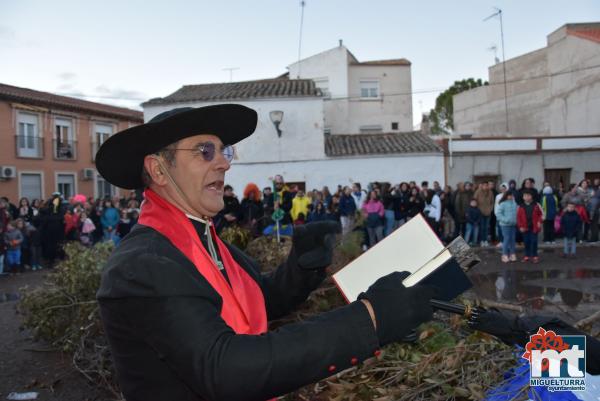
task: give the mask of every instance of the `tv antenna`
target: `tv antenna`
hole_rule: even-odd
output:
[[[507,135],[509,132],[509,122],[508,111],[507,88],[506,72],[505,53],[504,39],[503,28],[502,11],[500,8],[494,7],[495,12],[483,20],[484,22],[492,18],[497,17],[499,18],[502,49],[502,63],[503,67],[504,89],[505,109],[506,131]]]
[[[302,40],[303,26],[304,10],[305,4],[305,0],[301,0],[300,3],[301,10],[300,27],[299,34],[298,55],[298,74],[297,78],[300,78],[300,71],[301,66],[300,62],[301,58],[301,46]]]
[[[229,71],[229,75],[230,79],[229,82],[232,82],[233,72],[233,71],[241,69],[238,67],[230,67],[228,68],[224,68],[221,70],[225,71]]]

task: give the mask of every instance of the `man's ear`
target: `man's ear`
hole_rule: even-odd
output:
[[[167,179],[166,174],[157,158],[160,156],[152,155],[147,155],[144,159],[144,167],[149,176],[152,178],[153,183],[159,186],[163,186],[167,184]]]

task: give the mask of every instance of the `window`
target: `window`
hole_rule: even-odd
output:
[[[113,126],[109,124],[102,124],[96,123],[94,126],[94,131],[92,143],[92,161],[95,161],[95,156],[99,148],[113,133]]]
[[[381,125],[367,125],[363,126],[360,126],[359,131],[360,129],[360,133],[381,133],[383,130]]]
[[[43,157],[42,151],[41,140],[39,137],[38,116],[34,114],[24,113],[18,113],[17,149],[17,153],[18,157],[22,157],[39,158]]]
[[[111,184],[98,174],[96,174],[97,180],[97,187],[96,185],[97,193],[97,198],[101,198],[103,199],[107,197],[112,198],[114,195],[114,188]]]
[[[40,173],[20,173],[20,197],[24,197],[29,198],[30,202],[34,199],[42,199],[42,177]]]
[[[54,126],[54,137],[53,141],[54,149],[54,158],[58,160],[75,160],[75,152],[76,148],[74,138],[72,125],[72,121],[67,119],[62,119],[56,118]]]
[[[375,80],[360,80],[360,88],[361,98],[366,99],[379,98],[379,81]]]
[[[568,190],[568,187],[571,182],[571,171],[570,167],[565,169],[544,169],[544,180],[550,183],[552,187],[557,189],[561,187],[566,190]]]
[[[392,122],[391,125],[391,129],[394,130],[398,130],[398,126],[399,126],[398,122]]]
[[[331,127],[325,127],[324,130],[324,135],[331,135]]]
[[[328,78],[323,78],[321,79],[314,79],[313,81],[315,82],[315,86],[320,89],[322,93],[324,98],[331,98],[331,94],[329,90],[329,85]]]
[[[56,190],[62,194],[65,199],[75,195],[75,174],[68,173],[64,174],[58,173],[56,180]]]

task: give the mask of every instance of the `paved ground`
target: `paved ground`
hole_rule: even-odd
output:
[[[50,273],[44,271],[37,271],[16,275],[0,277],[0,399],[4,401],[10,392],[39,392],[38,400],[45,401],[106,401],[110,399],[108,395],[87,383],[86,379],[71,367],[70,356],[57,352],[49,351],[48,345],[33,341],[29,332],[21,329],[21,319],[16,310],[17,301],[21,287],[28,286],[34,288],[42,285],[45,276]]]

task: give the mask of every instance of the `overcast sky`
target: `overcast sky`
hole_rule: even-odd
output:
[[[0,82],[55,93],[84,96],[88,99],[135,108],[149,98],[166,96],[183,85],[229,81],[228,67],[240,68],[232,73],[234,81],[267,78],[286,72],[286,66],[297,61],[300,18],[300,0],[201,0],[135,1],[113,0],[92,1],[0,0]],[[408,58],[412,63],[414,124],[420,121],[420,114],[433,107],[437,94],[458,79],[470,77],[487,79],[487,68],[494,63],[494,52],[488,49],[496,44],[501,58],[499,20],[482,21],[499,7],[503,10],[506,53],[507,59],[545,46],[547,35],[566,23],[600,21],[600,0],[553,1],[493,0],[450,1],[358,0],[306,0],[301,52],[302,58],[335,47],[340,39],[360,61],[394,58]]]

